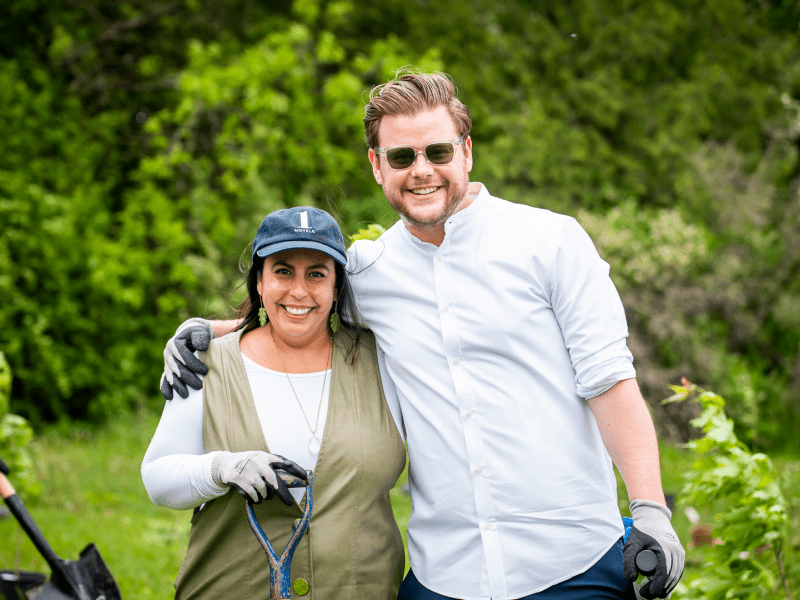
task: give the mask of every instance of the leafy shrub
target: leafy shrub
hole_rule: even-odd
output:
[[[15,488],[23,498],[39,495],[41,488],[34,476],[32,457],[28,446],[33,437],[33,432],[26,420],[19,416],[9,413],[9,399],[11,388],[12,373],[3,353],[0,351],[0,458],[10,467]]]
[[[687,580],[681,582],[676,590],[676,598],[714,600],[730,599],[761,600],[769,589],[775,591],[786,585],[782,557],[787,537],[787,506],[779,485],[776,471],[769,457],[761,453],[752,454],[734,433],[733,421],[725,415],[723,398],[709,391],[704,390],[684,379],[683,385],[671,387],[675,394],[663,402],[681,402],[691,398],[701,405],[702,414],[691,423],[702,430],[702,437],[687,444],[698,456],[686,478],[682,501],[686,505],[713,510],[717,503],[725,505],[725,511],[716,515],[713,533],[718,543],[693,550],[704,553],[701,570],[687,573]]]

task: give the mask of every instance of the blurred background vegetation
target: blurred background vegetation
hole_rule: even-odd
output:
[[[0,348],[14,373],[9,410],[34,424],[80,421],[98,423],[133,412],[158,411],[162,347],[179,322],[190,315],[222,316],[236,300],[240,258],[262,216],[279,207],[311,203],[334,212],[348,234],[373,221],[387,227],[396,219],[369,172],[361,120],[367,91],[406,64],[451,73],[472,115],[475,164],[471,177],[500,197],[573,215],[585,226],[608,263],[626,306],[638,375],[663,440],[683,441],[691,434],[689,405],[658,403],[681,375],[726,397],[739,437],[760,451],[800,451],[800,161],[800,8],[795,0],[577,0],[560,3],[525,0],[424,0],[259,2],[191,0],[5,0],[0,30]]]
[[[791,588],[800,580],[800,435],[800,7],[796,0],[449,0],[299,0],[295,2],[182,0],[5,0],[0,11],[0,456],[12,466],[14,483],[58,552],[70,559],[89,541],[97,542],[128,598],[166,598],[186,544],[188,514],[152,507],[139,481],[138,467],[163,403],[158,390],[164,342],[188,316],[226,316],[239,299],[240,259],[263,215],[277,208],[308,203],[332,211],[349,235],[374,222],[387,227],[397,219],[369,172],[361,120],[367,92],[406,64],[451,74],[472,114],[475,164],[471,177],[502,198],[574,215],[592,236],[624,300],[638,376],[660,432],[664,489],[678,495],[684,473],[704,482],[721,470],[699,468],[680,443],[698,434],[689,421],[700,413],[697,402],[659,402],[682,377],[724,396],[739,440],[774,456],[787,503],[786,571]],[[17,529],[0,526],[0,565],[48,570]],[[696,578],[719,548],[696,548],[683,496],[673,522],[689,552],[686,579]],[[725,534],[724,506],[698,506],[703,521]],[[391,496],[402,529],[411,504],[400,481]]]

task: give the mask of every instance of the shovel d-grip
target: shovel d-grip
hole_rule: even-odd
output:
[[[267,555],[270,567],[270,600],[285,600],[291,598],[290,585],[290,571],[293,555],[303,535],[307,530],[313,507],[312,485],[313,481],[313,471],[307,471],[308,483],[300,479],[287,474],[281,473],[279,475],[289,488],[306,487],[306,503],[304,513],[289,542],[282,555],[279,557],[263,531],[255,515],[252,499],[248,498],[246,504],[247,515],[250,526],[259,542]]]
[[[646,549],[640,551],[635,558],[635,562],[638,572],[648,577],[655,573],[657,561],[655,553],[652,550]],[[633,525],[633,519],[629,517],[623,517],[624,535],[622,540],[626,543]],[[637,600],[644,600],[639,591],[641,586],[645,585],[646,579],[640,584],[634,581],[633,585],[635,594]],[[671,592],[667,597],[671,596]]]

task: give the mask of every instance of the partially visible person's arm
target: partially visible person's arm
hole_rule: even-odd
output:
[[[604,392],[588,400],[606,449],[623,478],[629,495],[633,526],[623,550],[623,571],[629,582],[637,578],[636,556],[643,550],[650,550],[655,553],[657,563],[655,572],[640,590],[643,598],[666,597],[677,584],[682,575],[685,559],[685,552],[670,522],[672,512],[667,508],[661,483],[657,440],[653,423],[635,379],[625,379]]]
[[[214,331],[214,337],[221,337],[231,332],[239,326],[241,320],[236,319],[234,320],[215,320],[209,321]]]
[[[651,417],[639,389],[636,379],[627,379],[619,382],[604,393],[588,400],[606,449],[623,478],[630,499],[640,499],[649,500],[666,505],[661,482],[657,438]]]

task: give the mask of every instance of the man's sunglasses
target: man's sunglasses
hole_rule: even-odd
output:
[[[444,142],[437,142],[427,145],[423,151],[418,151],[409,146],[398,146],[387,148],[374,148],[375,154],[385,154],[389,165],[394,169],[399,170],[409,168],[416,160],[417,154],[423,154],[429,163],[437,165],[442,165],[450,163],[454,156],[456,146],[464,143],[465,135],[455,140]]]

